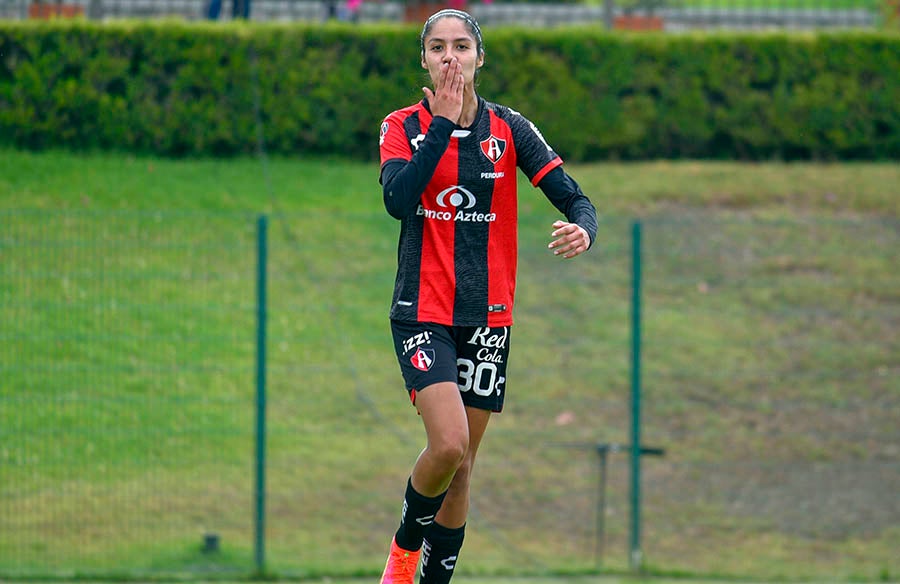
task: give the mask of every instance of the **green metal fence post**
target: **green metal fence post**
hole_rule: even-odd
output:
[[[265,567],[265,502],[266,490],[265,486],[266,448],[266,355],[267,273],[267,232],[268,220],[266,215],[260,215],[257,222],[257,333],[256,376],[256,427],[255,518],[255,539],[254,544],[256,572],[262,575]]]
[[[631,387],[631,406],[632,410],[631,433],[631,518],[630,564],[631,569],[636,571],[641,569],[642,556],[640,540],[641,516],[641,494],[640,490],[641,480],[641,368],[641,287],[642,225],[640,221],[635,221],[632,226],[632,284],[631,315],[632,340]]]

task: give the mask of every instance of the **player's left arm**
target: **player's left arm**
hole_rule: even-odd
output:
[[[551,234],[554,239],[548,246],[557,255],[567,258],[573,258],[588,250],[594,242],[597,230],[596,210],[590,200],[585,196],[580,187],[562,168],[562,159],[556,154],[535,125],[520,114],[512,110],[499,108],[501,113],[511,129],[517,153],[517,163],[532,183],[541,189],[554,206],[566,217],[567,221],[556,221],[553,225],[554,229]]]
[[[537,185],[557,209],[566,217],[567,221],[554,221],[551,235],[554,239],[548,246],[554,253],[568,259],[573,258],[590,249],[596,237],[598,227],[595,207],[581,189],[577,182],[564,171],[561,166],[557,166],[545,175]]]

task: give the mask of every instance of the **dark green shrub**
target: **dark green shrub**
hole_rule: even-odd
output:
[[[288,154],[335,154],[361,159],[376,159],[379,122],[389,111],[418,101],[427,78],[419,63],[418,27],[405,25],[366,26],[238,23],[130,22],[106,23],[76,22],[0,22],[0,144],[25,148],[115,149],[171,155],[234,155],[254,152],[260,126],[269,152]],[[671,157],[759,159],[900,159],[900,36],[888,33],[776,34],[616,35],[590,28],[551,29],[499,28],[485,31],[487,58],[478,90],[487,99],[512,106],[538,124],[547,138],[569,161]]]

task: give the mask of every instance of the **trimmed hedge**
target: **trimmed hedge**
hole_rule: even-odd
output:
[[[257,120],[262,121],[267,151],[282,154],[336,154],[366,160],[376,159],[379,121],[387,112],[418,100],[427,78],[419,63],[418,27],[402,25],[365,26],[239,23],[131,22],[104,23],[76,22],[0,22],[0,145],[28,148],[113,149],[176,156],[245,154],[257,149]],[[537,123],[550,142],[569,161],[671,157],[758,159],[900,159],[900,36],[892,33],[640,35],[611,34],[587,28],[546,30],[499,28],[486,31],[486,64],[480,75],[479,92],[489,100],[510,105]]]

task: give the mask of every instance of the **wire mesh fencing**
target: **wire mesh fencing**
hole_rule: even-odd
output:
[[[256,217],[241,214],[31,211],[0,214],[0,574],[240,575],[256,570],[256,468],[265,468],[264,568],[272,573],[294,576],[379,574],[399,513],[406,477],[425,440],[420,422],[407,398],[392,349],[387,318],[396,254],[396,226],[381,215],[347,212],[271,216],[267,233],[266,444],[260,461],[256,429],[257,266],[259,245]],[[665,451],[643,459],[642,548],[646,568],[767,578],[880,577],[900,571],[894,552],[900,543],[900,436],[897,432],[900,304],[896,257],[900,228],[896,221],[870,218],[767,220],[734,213],[682,211],[643,220],[643,445]],[[521,211],[519,278],[506,410],[492,419],[476,465],[467,540],[458,567],[459,574],[517,574],[628,569],[631,532],[628,457],[632,277],[630,219],[604,219],[593,251],[569,263],[546,254],[545,227],[526,206]],[[352,237],[334,237],[335,221]]]
[[[804,558],[823,572],[846,573],[856,550],[871,556],[859,568],[862,577],[875,578],[897,571],[896,560],[878,553],[896,547],[900,502],[889,494],[900,488],[898,413],[900,409],[899,344],[893,333],[900,321],[896,259],[889,251],[899,242],[896,221],[822,218],[762,221],[740,216],[722,222],[713,214],[701,214],[648,222],[647,228],[646,413],[646,440],[680,447],[663,463],[648,463],[647,546],[664,565],[717,571],[740,565],[778,578],[789,558]],[[681,540],[687,538],[695,549],[716,549],[716,553],[680,555]],[[823,549],[833,550],[828,559],[819,556]]]
[[[207,532],[223,532],[238,542],[251,540],[251,515],[245,514],[252,495],[247,475],[252,459],[253,393],[246,390],[253,373],[253,223],[237,217],[185,214],[60,212],[26,211],[0,214],[0,322],[0,434],[0,567],[4,572],[47,573],[169,570],[180,563],[201,560],[190,556]]]

